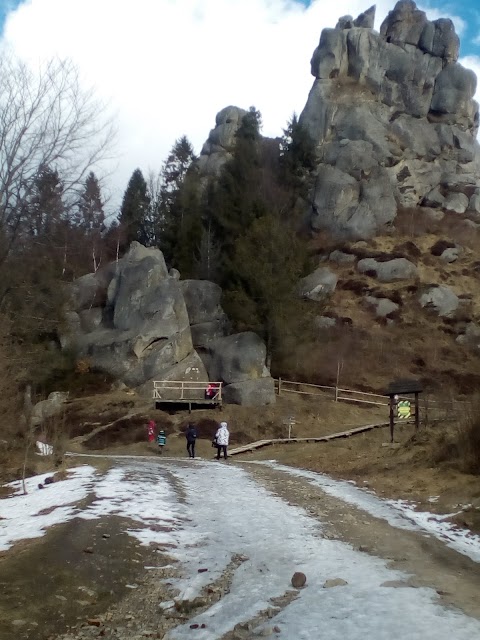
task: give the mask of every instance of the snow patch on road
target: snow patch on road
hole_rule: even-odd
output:
[[[387,521],[391,526],[406,530],[422,531],[434,536],[456,551],[467,556],[475,562],[480,562],[480,536],[471,533],[446,520],[456,514],[440,515],[416,510],[414,503],[403,500],[387,500],[381,499],[369,490],[357,487],[352,481],[336,480],[324,474],[295,468],[280,464],[273,460],[268,461],[252,461],[248,463],[264,465],[293,476],[304,478],[330,495],[359,508],[373,516]]]
[[[23,495],[22,481],[16,481],[7,485],[13,489],[14,495],[0,501],[0,551],[8,550],[17,540],[32,539],[43,536],[51,525],[63,523],[75,517],[77,511],[76,504],[89,494],[95,474],[95,468],[88,466],[83,466],[70,470],[68,479],[48,485],[41,489],[37,488],[49,474],[44,474],[28,478],[25,482],[27,494]]]
[[[145,545],[155,544],[176,546],[183,543],[182,516],[177,500],[177,495],[158,465],[147,464],[133,467],[127,466],[114,468],[108,471],[105,476],[98,480],[94,486],[95,498],[94,502],[78,515],[84,519],[93,519],[113,515],[130,519],[139,524],[138,528],[129,528],[127,532]]]
[[[323,537],[321,524],[302,509],[287,503],[255,482],[245,469],[225,463],[198,462],[165,466],[150,460],[124,460],[100,477],[92,467],[80,467],[71,472],[69,479],[35,492],[39,477],[27,481],[31,494],[19,495],[20,483],[15,486],[18,495],[0,502],[0,542],[6,549],[15,540],[42,535],[48,526],[77,517],[92,519],[116,515],[134,521],[128,532],[145,544],[168,545],[168,553],[178,560],[182,577],[170,581],[180,592],[180,599],[191,600],[222,575],[233,559],[237,560],[229,590],[210,608],[171,631],[167,637],[171,640],[191,640],[191,623],[200,625],[194,632],[196,640],[218,640],[239,623],[249,621],[262,611],[272,607],[272,598],[280,597],[292,590],[291,577],[296,570],[307,575],[307,587],[297,592],[297,597],[251,633],[270,635],[275,624],[281,629],[281,637],[302,640],[365,640],[406,640],[469,640],[480,637],[480,622],[439,603],[436,592],[426,588],[391,588],[380,585],[393,581],[408,582],[409,575],[387,567],[387,561],[354,550],[350,545]],[[341,499],[399,523],[405,528],[420,528],[413,514],[407,518],[397,505],[385,503],[347,483],[338,483],[327,477],[270,463],[275,468],[305,477],[325,490],[325,485]],[[323,589],[325,580],[343,578],[347,585]],[[93,500],[80,511],[75,503],[93,493]],[[186,500],[180,500],[175,487],[180,484]],[[367,501],[359,505],[357,493]]]
[[[200,593],[202,588],[217,578],[236,554],[243,556],[243,562],[236,570],[228,593],[206,611],[171,631],[167,637],[171,640],[191,640],[192,634],[191,623],[200,625],[194,632],[196,640],[217,640],[238,624],[250,620],[261,611],[272,607],[271,599],[282,596],[292,588],[290,581],[294,571],[303,571],[307,577],[307,587],[298,592],[298,597],[250,635],[271,635],[273,626],[278,625],[281,637],[308,640],[319,638],[323,640],[385,640],[451,640],[469,640],[480,635],[480,622],[437,604],[437,593],[430,589],[381,587],[382,583],[394,580],[409,580],[405,573],[387,568],[386,561],[358,552],[345,543],[323,538],[321,526],[302,509],[288,504],[256,483],[244,469],[221,463],[216,465],[206,463],[172,470],[183,481],[187,497],[187,509],[191,522],[185,525],[200,540],[198,545],[183,549],[183,577],[173,583],[179,588],[184,599],[192,599]],[[325,580],[339,577],[347,581],[348,585],[327,589],[323,587]],[[208,568],[207,572],[198,574],[199,568]]]

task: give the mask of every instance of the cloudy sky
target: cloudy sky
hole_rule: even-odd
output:
[[[339,16],[350,14],[356,16],[371,5],[368,0],[195,0],[22,0],[0,0],[0,37],[21,56],[36,61],[54,56],[69,57],[77,64],[86,83],[94,86],[101,97],[109,102],[118,116],[118,165],[111,179],[112,201],[118,201],[133,170],[138,166],[146,173],[151,169],[159,170],[175,139],[184,134],[188,135],[198,153],[214,122],[215,114],[226,105],[232,104],[247,108],[253,104],[263,113],[264,135],[279,135],[292,113],[301,111],[313,80],[309,72],[309,61],[323,27],[334,27]],[[418,3],[431,18],[452,17],[461,38],[461,61],[480,74],[480,7],[477,0],[427,0]],[[377,29],[396,0],[378,0],[376,25]]]

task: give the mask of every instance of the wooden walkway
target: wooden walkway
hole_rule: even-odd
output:
[[[229,450],[229,456],[233,456],[251,452],[264,447],[279,444],[304,443],[310,443],[327,442],[335,439],[346,438],[379,428],[388,427],[390,422],[371,424],[353,428],[348,430],[331,434],[325,436],[313,437],[298,437],[275,439],[271,439],[261,440]]]

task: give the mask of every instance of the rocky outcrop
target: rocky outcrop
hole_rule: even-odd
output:
[[[211,380],[221,380],[225,382],[224,393],[226,401],[241,404],[273,404],[275,400],[274,384],[269,372],[265,365],[266,355],[266,348],[264,343],[254,332],[244,332],[215,340],[209,343],[200,353]]]
[[[417,274],[417,269],[415,265],[405,258],[397,258],[383,262],[379,262],[373,258],[364,258],[358,262],[357,267],[358,271],[374,277],[383,282],[390,282],[414,278]]]
[[[430,287],[427,291],[420,296],[420,303],[422,307],[432,310],[440,316],[448,318],[454,316],[460,304],[460,300],[456,294],[447,286],[440,285],[438,286]]]
[[[376,316],[381,318],[385,318],[390,316],[396,313],[399,309],[399,305],[387,298],[378,298],[374,296],[365,296],[365,303],[369,306],[374,308]]]
[[[221,300],[222,292],[221,288],[213,282],[202,280],[185,280],[180,282],[180,286],[184,297],[187,309],[192,337],[192,341],[195,348],[204,346],[209,342],[217,338],[223,337],[229,333],[230,325],[229,321],[220,304]]]
[[[227,106],[216,115],[216,124],[215,128],[211,130],[207,140],[203,146],[200,156],[196,164],[201,176],[206,177],[217,177],[225,163],[232,158],[232,154],[235,144],[235,136],[247,111],[235,106]]]
[[[146,248],[134,241],[128,252],[122,259],[100,271],[80,278],[72,284],[69,307],[65,315],[65,328],[61,337],[62,346],[72,349],[78,357],[88,359],[91,367],[106,372],[130,387],[136,388],[147,396],[152,394],[152,380],[177,380],[206,382],[210,379],[228,384],[251,382],[248,391],[234,397],[250,402],[255,395],[255,381],[270,375],[265,366],[265,344],[254,334],[240,334],[224,337],[229,329],[229,322],[220,305],[221,288],[208,281],[180,280],[180,274],[175,270],[168,272],[162,252],[155,248]],[[261,381],[255,403],[263,403],[266,382]],[[197,348],[208,349],[200,358]],[[208,374],[203,360],[208,361]]]
[[[68,392],[60,392],[56,391],[49,394],[48,398],[35,404],[32,409],[31,418],[30,418],[32,426],[38,426],[47,420],[61,414],[64,410],[64,406],[67,401],[69,396]]]
[[[311,61],[311,70],[315,80],[300,120],[318,148],[319,163],[313,191],[310,220],[313,230],[326,229],[340,236],[366,238],[394,220],[399,206],[408,207],[417,206],[440,207],[462,214],[476,207],[478,201],[472,197],[478,193],[479,149],[476,137],[479,122],[478,105],[473,99],[476,88],[476,75],[458,64],[459,40],[451,21],[442,19],[430,22],[411,0],[401,0],[388,15],[377,34],[373,29],[374,7],[354,20],[349,16],[341,18],[335,29],[324,29]]]
[[[261,406],[275,404],[275,395],[274,380],[270,377],[266,377],[259,380],[248,380],[241,382],[230,384],[224,388],[224,401],[231,404],[237,404],[251,406]]]
[[[333,293],[336,287],[338,279],[337,275],[327,267],[319,267],[312,273],[301,279],[299,286],[299,295],[303,298],[315,301],[322,301],[329,295]]]

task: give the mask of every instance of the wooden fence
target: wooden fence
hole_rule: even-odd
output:
[[[388,396],[370,392],[365,392],[351,389],[347,389],[337,386],[318,385],[296,381],[290,381],[279,378],[274,380],[277,395],[288,394],[298,394],[306,396],[330,396],[332,400],[336,402],[341,401],[373,406],[384,407],[388,410],[389,404]],[[455,420],[468,406],[469,402],[456,399],[440,399],[426,395],[420,397],[420,419],[423,424],[427,424],[440,420]],[[400,396],[400,400],[411,400],[411,396]]]
[[[222,390],[223,386],[222,382],[174,381],[161,380],[153,382],[153,399],[155,403],[172,403],[207,404],[221,405],[223,400],[222,395]],[[209,398],[206,393],[208,387],[213,388],[213,394]]]
[[[389,406],[388,398],[384,395],[342,388],[337,386],[332,386],[318,385],[294,381],[289,381],[279,378],[275,380],[275,386],[277,394],[292,393],[311,396],[329,394],[336,401],[343,401],[382,406]]]

